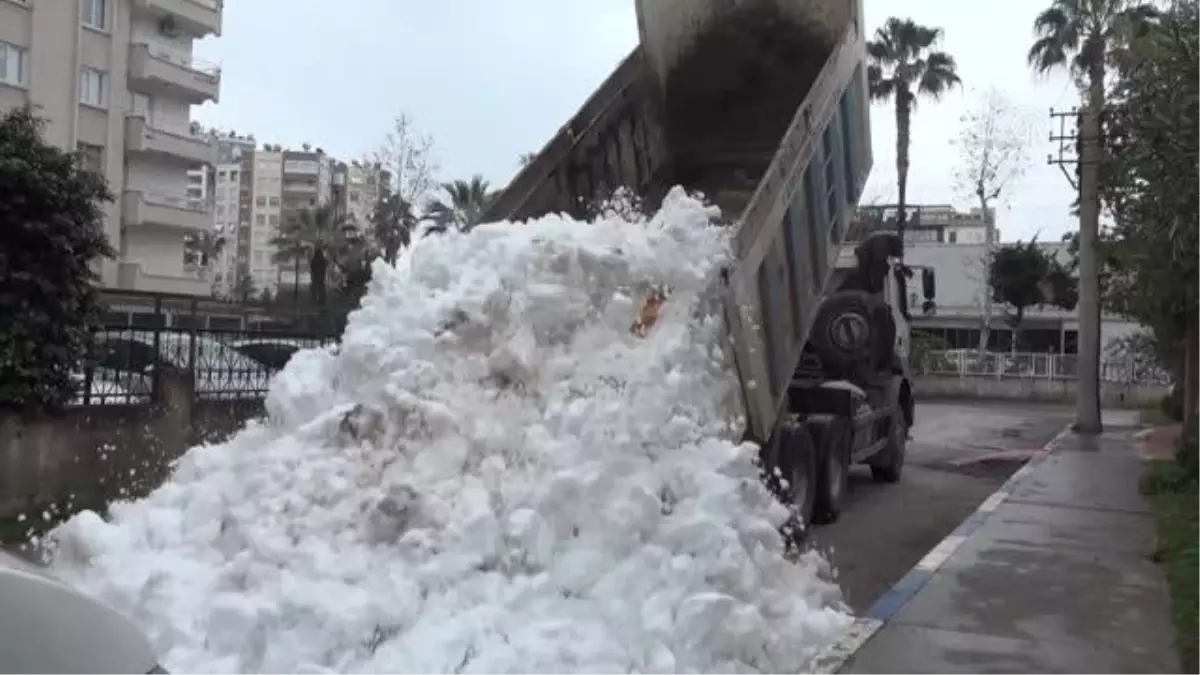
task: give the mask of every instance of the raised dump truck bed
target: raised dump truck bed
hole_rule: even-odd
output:
[[[575,115],[511,183],[489,209],[488,219],[520,220],[555,211],[584,217],[592,203],[620,187],[629,188],[654,206],[674,184],[701,191],[720,208],[734,231],[735,263],[728,272],[726,319],[743,394],[748,436],[764,445],[770,463],[782,464],[779,446],[830,445],[830,419],[848,428],[844,454],[863,460],[885,448],[906,382],[889,377],[872,391],[870,386],[840,379],[825,366],[804,370],[801,358],[814,356],[809,337],[818,313],[845,280],[834,273],[838,253],[872,163],[860,1],[854,0],[636,0],[641,41]],[[894,288],[876,288],[859,305],[884,302]]]

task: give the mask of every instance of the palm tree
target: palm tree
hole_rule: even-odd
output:
[[[470,181],[456,180],[450,183],[444,183],[441,187],[449,198],[448,202],[436,197],[428,208],[427,216],[434,221],[434,226],[429,229],[429,233],[444,233],[452,227],[462,232],[468,232],[481,222],[485,211],[496,194],[488,190],[489,183],[477,174]]]
[[[271,242],[276,247],[275,262],[290,262],[295,265],[295,280],[298,287],[299,280],[299,262],[304,260],[308,263],[310,283],[310,295],[313,302],[322,306],[326,302],[329,266],[353,229],[345,217],[339,214],[334,205],[326,204],[310,209],[303,209],[287,220],[277,236]]]
[[[1104,80],[1107,60],[1147,25],[1157,12],[1150,4],[1127,0],[1052,0],[1050,6],[1034,19],[1035,40],[1027,55],[1028,64],[1040,74],[1061,68],[1068,69],[1079,84],[1086,88],[1086,104],[1080,119],[1079,134],[1081,141],[1079,164],[1079,350],[1076,430],[1082,433],[1098,433],[1102,430],[1099,391],[1101,338],[1099,272],[1096,247],[1099,231],[1100,196],[1099,191],[1099,166],[1101,159],[1099,112],[1103,110],[1106,101]]]
[[[399,250],[409,245],[417,220],[410,203],[397,194],[392,194],[379,202],[371,216],[372,231],[376,242],[383,251],[385,260],[390,264],[395,264]]]
[[[235,299],[240,299],[244,302],[249,302],[250,298],[256,293],[254,278],[250,275],[246,273],[241,273],[238,277],[231,290],[231,293]]]
[[[893,17],[887,20],[867,45],[869,61],[868,70],[869,93],[872,100],[883,101],[890,99],[894,102],[897,129],[896,160],[898,199],[897,228],[902,241],[906,225],[907,187],[911,138],[911,118],[919,96],[924,95],[937,100],[950,89],[960,84],[954,58],[945,52],[933,50],[943,35],[941,28],[930,28],[916,24],[913,20]]]
[[[299,224],[297,218],[288,218],[280,228],[278,233],[269,242],[276,249],[272,256],[272,263],[280,267],[282,273],[282,266],[290,266],[293,271],[293,283],[292,292],[293,302],[299,304],[299,289],[301,262],[308,258],[308,250],[305,244],[303,228]]]
[[[184,240],[184,256],[185,264],[196,266],[206,272],[210,266],[223,252],[227,240],[223,235],[210,230],[206,230],[193,234],[187,235]]]

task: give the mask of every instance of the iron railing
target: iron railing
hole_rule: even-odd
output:
[[[160,369],[168,369],[191,376],[194,397],[199,400],[253,400],[265,397],[272,378],[296,351],[336,344],[337,337],[331,334],[284,335],[257,331],[200,329],[174,330],[162,328],[110,327],[97,330],[75,376],[80,388],[73,402],[78,405],[142,404],[157,400]]]
[[[987,352],[981,355],[977,350],[960,349],[927,352],[914,360],[914,368],[919,374],[1006,378],[1047,379],[1073,380],[1077,377],[1077,354]],[[1101,380],[1108,383],[1167,385],[1172,382],[1171,376],[1156,366],[1144,363],[1136,359],[1104,358],[1101,364]]]

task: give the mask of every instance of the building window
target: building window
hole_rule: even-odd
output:
[[[86,67],[80,71],[80,102],[99,107],[107,107],[107,73]]]
[[[104,150],[102,146],[93,145],[84,143],[79,143],[77,148],[81,167],[86,170],[101,174],[103,174],[103,156]]]
[[[273,214],[269,216],[269,221],[270,225],[275,226],[279,226],[280,219],[278,215]]]
[[[266,225],[266,218],[264,214],[257,214],[255,217],[255,221],[257,225]]]
[[[949,243],[953,244],[957,243],[957,238],[958,232],[954,230],[950,230],[948,234],[949,239]]]
[[[0,82],[18,86],[26,86],[28,75],[28,59],[26,50],[4,42],[0,42]]]
[[[107,0],[81,0],[81,20],[83,25],[100,30],[107,30]]]
[[[256,206],[261,207],[265,207],[268,199],[264,196],[258,196],[256,199]]]
[[[269,199],[270,206],[275,207],[280,207],[280,198],[272,195]]]

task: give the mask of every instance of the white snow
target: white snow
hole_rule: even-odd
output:
[[[182,457],[172,478],[143,500],[113,505],[108,523],[92,512],[81,513],[55,530],[54,573],[129,613],[147,630],[169,670],[181,672],[743,672],[793,672],[852,621],[817,555],[786,561],[777,528],[787,515],[757,480],[753,448],[729,442],[737,421],[721,408],[737,385],[721,357],[719,320],[698,310],[727,252],[727,230],[709,225],[714,212],[677,190],[650,222],[629,222],[618,216],[588,225],[557,216],[422,239],[394,269],[377,263],[372,289],[350,322],[339,350],[301,352],[275,380],[267,402],[269,416],[221,444],[193,448]],[[660,320],[645,340],[630,335],[639,295],[651,281],[673,288]]]

